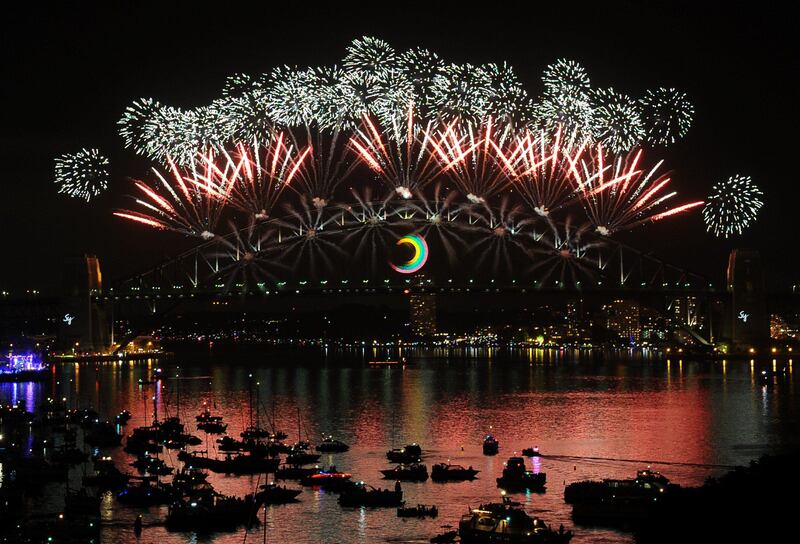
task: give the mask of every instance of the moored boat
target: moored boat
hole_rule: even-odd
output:
[[[255,500],[257,508],[264,504],[284,504],[293,502],[297,502],[297,497],[303,491],[300,489],[293,489],[278,485],[273,482],[265,485],[260,486],[261,491],[255,494]]]
[[[516,544],[567,544],[573,536],[571,531],[565,531],[563,525],[556,531],[547,526],[545,522],[538,518],[530,516],[516,504],[505,498],[502,503],[490,503],[481,505],[476,509],[471,510],[460,519],[458,533],[463,544],[488,544],[493,543]]]
[[[397,517],[417,517],[421,518],[428,517],[434,518],[438,516],[438,510],[436,506],[418,505],[414,507],[401,507],[397,509]]]
[[[380,471],[386,479],[391,479],[401,481],[414,481],[419,482],[426,481],[429,476],[427,468],[424,464],[415,463],[410,465],[400,464],[390,469],[386,469]]]
[[[399,482],[396,483],[394,490],[378,488],[366,485],[364,482],[357,482],[343,488],[338,501],[340,505],[345,506],[390,507],[398,507],[403,505],[403,494],[401,486]]]
[[[416,443],[412,443],[405,446],[405,447],[397,449],[397,448],[391,450],[386,453],[388,460],[395,463],[417,463],[421,461],[422,455],[422,449],[420,445]]]
[[[488,434],[484,439],[483,444],[483,453],[486,455],[495,455],[499,453],[499,442],[492,434]]]
[[[480,471],[474,469],[470,466],[466,468],[460,465],[457,465],[445,463],[441,463],[432,465],[430,477],[433,481],[438,482],[473,480]]]
[[[352,474],[339,472],[333,466],[326,470],[317,470],[315,473],[305,477],[301,480],[301,484],[305,486],[320,487],[330,491],[335,491],[340,490],[351,484]]]
[[[339,440],[335,439],[331,436],[326,436],[320,444],[316,446],[316,450],[320,452],[328,453],[332,453],[345,452],[349,450],[349,446],[343,442]]]
[[[501,477],[497,478],[497,485],[507,491],[518,491],[527,490],[537,492],[545,492],[546,474],[541,472],[537,473],[527,470],[524,458],[520,457],[511,457],[505,464]]]

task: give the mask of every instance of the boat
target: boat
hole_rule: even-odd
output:
[[[471,465],[467,468],[460,465],[457,465],[445,463],[441,463],[432,465],[430,477],[433,481],[438,482],[473,480],[480,471],[473,469]]]
[[[129,465],[135,468],[141,473],[144,473],[161,476],[170,474],[173,472],[173,468],[167,466],[163,460],[155,457],[151,457],[147,454],[143,454]]]
[[[150,385],[158,383],[162,377],[162,368],[156,368],[153,374],[146,378],[139,378],[138,383],[141,385]]]
[[[481,505],[476,509],[471,510],[462,517],[459,523],[458,534],[463,544],[488,544],[493,543],[516,544],[567,544],[573,536],[571,531],[565,531],[563,525],[556,531],[547,526],[545,522],[538,518],[530,516],[515,503],[504,497],[503,503],[490,503]]]
[[[392,360],[375,360],[367,362],[369,366],[394,366],[404,364],[404,361]]]
[[[243,498],[224,496],[217,493],[200,498],[187,498],[170,503],[165,523],[167,531],[190,531],[202,533],[207,533],[219,531],[232,532],[242,525],[249,527],[258,522],[255,503],[252,495],[247,495]]]
[[[304,486],[320,487],[330,491],[337,491],[351,484],[352,475],[349,473],[338,472],[335,466],[331,466],[328,470],[322,469],[318,469],[312,474],[301,479],[300,483]]]
[[[303,451],[296,451],[290,451],[286,459],[286,463],[292,465],[302,465],[315,463],[319,461],[321,455],[317,454],[310,453]]]
[[[538,446],[532,446],[534,447],[524,448],[522,451],[523,456],[530,457],[537,457],[541,456],[541,454]]]
[[[435,536],[430,539],[431,544],[442,544],[453,543],[458,536],[458,531],[454,530],[450,530]]]
[[[83,476],[82,481],[85,486],[91,486],[103,490],[119,490],[123,488],[128,484],[129,476],[123,473],[117,469],[111,457],[105,456],[94,460],[94,474]]]
[[[240,433],[240,437],[246,440],[256,439],[260,439],[269,438],[271,435],[270,431],[256,426],[255,425],[251,425],[247,427]]]
[[[314,467],[288,466],[284,464],[277,469],[275,473],[275,479],[289,479],[300,480],[319,472],[319,467]]]
[[[492,434],[488,434],[484,439],[483,444],[483,453],[486,455],[495,455],[499,453],[499,442]]]
[[[116,424],[125,426],[132,417],[132,415],[126,408],[113,417]]]
[[[397,517],[415,517],[422,518],[427,517],[436,518],[438,515],[438,510],[436,506],[418,505],[414,507],[401,507],[397,509]]]
[[[669,479],[659,472],[647,469],[638,471],[636,479],[605,479],[598,481],[586,481],[574,482],[566,486],[564,493],[565,503],[572,504],[579,502],[600,499],[610,496],[641,497],[653,498],[662,496],[669,490],[680,487],[670,483]]]
[[[198,429],[210,434],[222,434],[226,432],[228,425],[219,421],[209,421],[207,422],[202,422],[197,424]]]
[[[243,474],[274,473],[279,464],[279,459],[263,457],[247,454],[239,454],[227,453],[223,459],[211,458],[206,455],[206,452],[195,452],[191,453],[181,450],[178,454],[178,459],[191,466],[201,468],[205,468],[217,473],[230,474]]]
[[[168,485],[162,484],[154,477],[130,477],[131,480],[138,481],[138,484],[128,483],[116,496],[117,500],[124,504],[139,506],[150,506],[162,504],[168,504],[174,500],[176,494],[174,488]]]
[[[45,379],[48,375],[50,370],[49,366],[43,363],[40,357],[36,354],[29,353],[24,355],[16,354],[9,355],[8,357],[0,360],[0,382],[17,382],[36,381]]]
[[[208,475],[208,473],[198,468],[190,466],[185,466],[173,475],[172,487],[185,493],[189,493],[199,486],[206,484]]]
[[[196,423],[204,423],[215,422],[217,423],[222,422],[223,418],[222,416],[218,416],[212,415],[211,411],[208,408],[204,402],[204,409],[196,417]]]
[[[326,436],[320,444],[316,446],[316,450],[320,452],[328,453],[332,453],[345,452],[349,450],[349,446],[343,442],[335,439],[331,436]]]
[[[256,510],[263,504],[284,504],[293,502],[297,502],[297,497],[303,491],[300,489],[291,489],[284,486],[279,486],[273,482],[260,486],[261,491],[255,494]]]
[[[429,476],[427,466],[423,464],[416,463],[412,464],[400,464],[391,469],[386,469],[380,471],[386,479],[391,479],[401,481],[410,481],[419,482],[426,481]]]
[[[501,477],[497,478],[497,485],[507,491],[518,491],[527,490],[537,492],[545,492],[546,477],[546,473],[535,473],[526,469],[524,457],[511,457],[505,464]]]
[[[575,482],[566,486],[564,493],[565,502],[573,506],[572,517],[577,523],[616,525],[625,525],[645,521],[653,515],[679,486],[669,483],[669,479],[657,472],[645,470],[637,472],[637,478],[620,480],[606,479],[599,481],[589,481]]]
[[[239,441],[230,436],[224,436],[216,440],[218,445],[217,447],[218,451],[227,452],[234,452],[243,451],[245,447],[245,441]]]
[[[338,501],[341,506],[352,507],[358,506],[377,507],[399,507],[404,505],[402,488],[399,482],[396,483],[394,490],[378,488],[377,489],[362,482],[356,482],[344,487],[341,491]]]
[[[405,446],[405,447],[398,449],[393,449],[387,452],[386,455],[389,461],[396,463],[417,463],[421,461],[422,455],[422,451],[421,446],[416,443],[412,443]]]

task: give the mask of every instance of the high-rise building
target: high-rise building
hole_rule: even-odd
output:
[[[436,332],[436,295],[431,293],[416,293],[409,296],[411,333],[416,337],[426,337],[433,336]]]
[[[59,342],[62,347],[70,347],[80,351],[102,351],[110,345],[110,326],[105,310],[93,302],[90,295],[102,293],[102,277],[99,259],[93,255],[87,255],[76,258],[68,259],[63,269],[63,294],[62,311],[60,317]]]
[[[638,343],[640,340],[640,314],[638,302],[621,299],[617,299],[604,306],[606,316],[606,326],[608,330],[627,340],[632,343]]]
[[[728,290],[731,294],[731,310],[729,316],[729,328],[731,341],[735,346],[744,347],[752,347],[766,344],[769,339],[769,316],[766,309],[766,298],[763,269],[760,256],[757,251],[748,249],[735,249],[730,253],[727,272],[727,284]]]

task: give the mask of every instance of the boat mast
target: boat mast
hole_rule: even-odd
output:
[[[252,378],[252,374],[250,374],[249,389],[249,425],[252,429],[253,425],[253,397]]]

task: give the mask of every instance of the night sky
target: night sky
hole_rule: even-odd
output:
[[[765,192],[765,205],[756,224],[742,237],[725,242],[706,233],[699,213],[640,228],[623,239],[667,260],[721,280],[728,252],[733,247],[759,248],[768,266],[769,287],[784,290],[800,278],[792,261],[798,250],[797,217],[796,132],[798,124],[796,73],[797,46],[793,17],[760,3],[742,11],[725,2],[699,11],[692,3],[659,7],[624,2],[587,9],[566,2],[491,2],[479,9],[463,2],[436,8],[431,1],[412,7],[407,3],[333,4],[317,9],[307,2],[292,10],[264,1],[258,8],[218,2],[213,10],[198,7],[200,3],[138,1],[94,8],[91,2],[58,3],[58,7],[5,7],[0,35],[2,158],[0,217],[4,242],[0,288],[13,291],[58,287],[63,258],[84,253],[98,254],[107,277],[124,277],[169,256],[188,244],[188,240],[125,223],[111,216],[111,209],[125,205],[131,178],[146,175],[148,163],[123,147],[115,125],[126,105],[138,97],[151,97],[170,105],[189,107],[205,104],[220,95],[225,76],[238,72],[259,74],[281,64],[305,66],[337,63],[351,40],[366,34],[381,37],[400,50],[423,45],[451,62],[510,62],[534,96],[539,94],[542,68],[563,56],[586,65],[595,87],[613,86],[636,97],[650,87],[673,86],[687,91],[696,108],[695,122],[687,138],[667,150],[650,151],[650,159],[664,158],[685,201],[705,198],[714,182],[734,174],[750,174]],[[94,146],[111,158],[113,182],[109,192],[88,205],[58,194],[52,181],[54,156]]]

